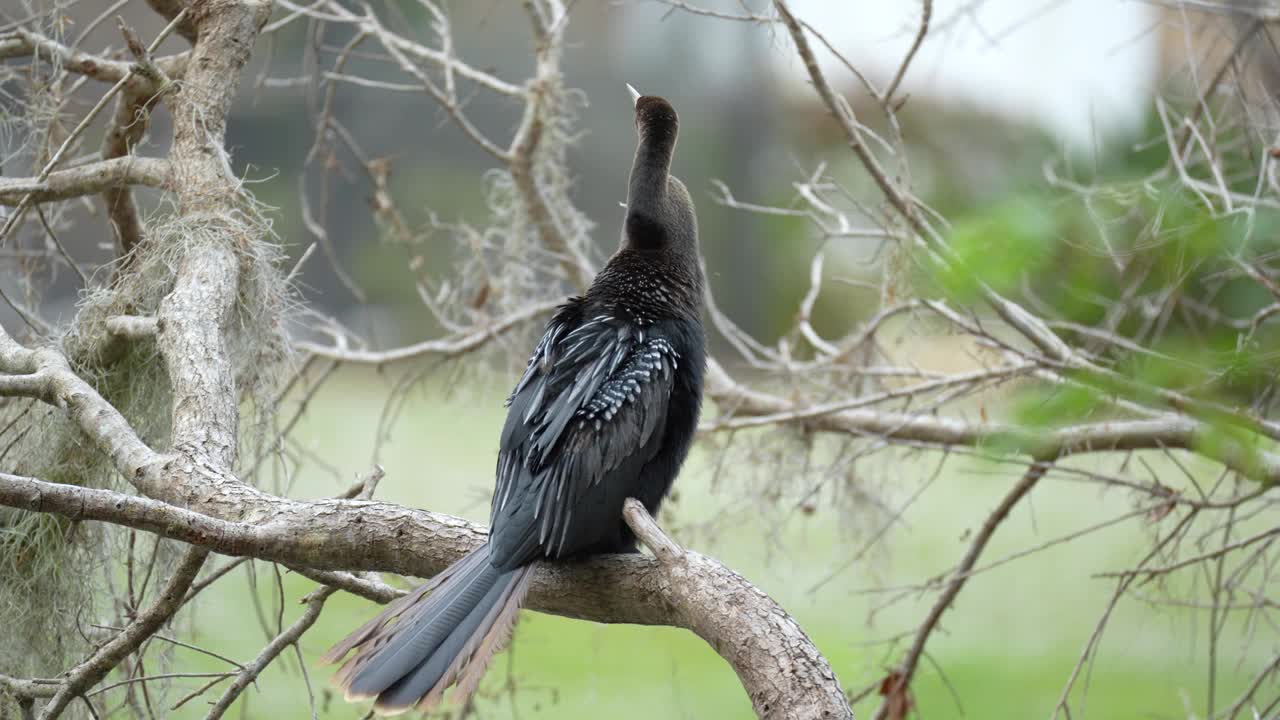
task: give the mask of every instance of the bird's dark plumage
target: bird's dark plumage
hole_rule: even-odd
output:
[[[666,496],[691,444],[699,414],[705,361],[702,316],[703,281],[698,258],[696,216],[686,187],[669,172],[679,126],[674,108],[661,97],[639,96],[634,107],[639,140],[630,178],[622,245],[583,296],[569,299],[550,321],[509,401],[507,418],[501,436],[489,542],[405,597],[330,650],[325,659],[336,662],[355,649],[335,678],[349,699],[376,697],[376,710],[389,713],[435,705],[454,682],[464,697],[473,692],[489,659],[508,638],[535,562],[593,553],[634,551],[637,542],[621,516],[624,499],[636,496],[652,514]]]

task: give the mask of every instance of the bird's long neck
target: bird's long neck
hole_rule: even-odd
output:
[[[629,182],[628,203],[628,212],[654,217],[658,214],[667,190],[670,168],[676,136],[670,127],[652,127],[644,131],[637,149]]]

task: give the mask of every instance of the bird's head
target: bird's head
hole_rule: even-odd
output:
[[[632,96],[635,109],[635,122],[641,143],[649,142],[655,144],[668,145],[673,150],[678,131],[678,117],[672,105],[665,99],[661,97],[640,94],[635,88],[628,84],[627,87]]]
[[[641,250],[665,249],[697,257],[697,222],[692,199],[684,184],[669,173],[678,133],[678,117],[672,105],[664,98],[642,94],[628,84],[635,108],[635,120],[639,141],[632,170],[627,205],[628,210],[624,230],[624,245]]]

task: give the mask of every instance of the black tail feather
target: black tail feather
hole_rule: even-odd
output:
[[[468,677],[476,664],[479,671],[506,638],[528,585],[529,567],[503,571],[491,566],[487,544],[456,563],[431,582],[389,606],[384,612],[336,645],[323,658],[334,663],[354,649],[355,653],[333,678],[349,699],[376,698],[375,710],[381,714],[395,714],[416,707],[424,709],[439,702],[446,688],[460,677],[464,668]],[[474,690],[474,682],[467,682],[467,694]]]
[[[406,674],[379,694],[375,707],[381,711],[392,711],[412,707],[427,696],[442,678],[449,667],[473,635],[477,635],[482,622],[498,604],[499,599],[507,589],[507,583],[497,582],[472,607],[465,617],[457,623],[433,652],[410,673]]]

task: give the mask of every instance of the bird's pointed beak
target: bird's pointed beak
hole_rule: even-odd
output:
[[[640,97],[641,97],[641,93],[628,83],[626,86],[633,100],[633,104],[637,103]]]

